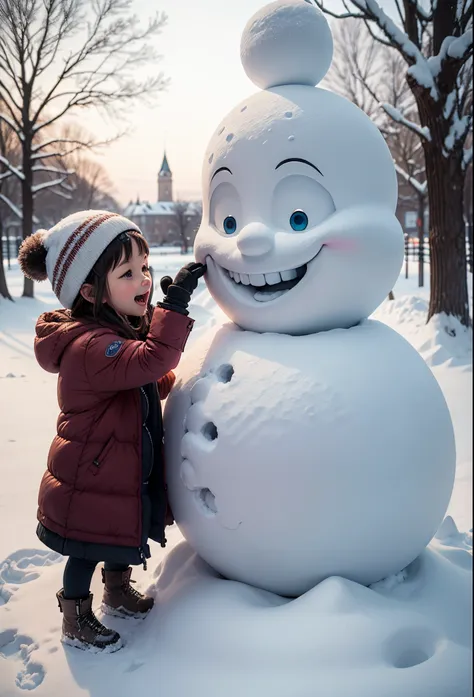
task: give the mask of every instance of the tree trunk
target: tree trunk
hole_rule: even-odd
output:
[[[473,224],[472,217],[469,217],[467,221],[467,229],[468,251],[469,249],[468,258],[468,269],[470,273],[473,273]]]
[[[0,219],[0,295],[4,298],[12,301],[13,299],[10,294],[8,290],[7,282],[5,274],[4,262],[3,253],[3,224]],[[9,240],[7,235],[7,247],[9,244]]]
[[[425,204],[425,197],[419,193],[418,198],[418,212],[417,217],[418,239],[418,262],[419,266],[418,275],[418,286],[423,288],[424,284],[424,248],[425,226],[424,222]]]
[[[463,325],[470,326],[467,284],[465,227],[463,210],[464,174],[460,157],[454,153],[449,160],[441,155],[441,148],[432,148],[429,143],[425,148],[427,177],[429,194],[430,235],[430,276],[431,288],[428,321],[436,314],[444,313],[457,317]]]
[[[22,181],[22,234],[23,240],[32,234],[33,230],[33,174],[31,166],[31,140],[25,135],[25,139],[23,145],[23,168],[24,178]],[[24,277],[23,297],[34,298],[34,283],[30,278]]]

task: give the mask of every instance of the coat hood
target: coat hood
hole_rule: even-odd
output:
[[[90,331],[91,323],[83,320],[76,320],[72,319],[69,311],[61,309],[43,313],[39,318],[36,325],[36,335],[34,343],[34,347],[36,358],[42,368],[51,373],[58,373],[63,353],[69,345],[72,342],[84,333]]]

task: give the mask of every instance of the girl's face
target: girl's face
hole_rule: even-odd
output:
[[[152,282],[148,264],[148,256],[139,252],[138,244],[132,239],[132,254],[127,262],[124,254],[115,269],[108,272],[107,279],[107,290],[105,299],[115,310],[119,314],[127,316],[144,316],[146,312],[151,289]]]

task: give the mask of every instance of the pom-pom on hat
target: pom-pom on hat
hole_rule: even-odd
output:
[[[95,210],[88,210],[75,213],[65,218],[48,230],[40,230],[23,241],[18,256],[19,263],[24,275],[36,281],[50,280],[54,292],[63,306],[70,309],[89,273],[102,253],[117,236],[124,232],[131,231],[141,232],[137,225],[119,214]]]

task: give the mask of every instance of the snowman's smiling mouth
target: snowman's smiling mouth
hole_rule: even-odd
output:
[[[267,302],[278,298],[296,286],[306,273],[307,269],[307,265],[305,264],[297,268],[264,274],[245,274],[232,271],[221,267],[227,277],[232,281],[235,286],[240,286],[245,293],[252,296],[257,302]]]
[[[315,260],[324,246],[324,243],[320,248],[315,256],[308,262],[300,266],[277,272],[247,274],[231,270],[217,264],[215,260],[211,258],[219,275],[234,293],[238,294],[243,299],[252,300],[262,303],[274,301],[281,297],[298,285],[305,276],[308,269],[308,265]]]

